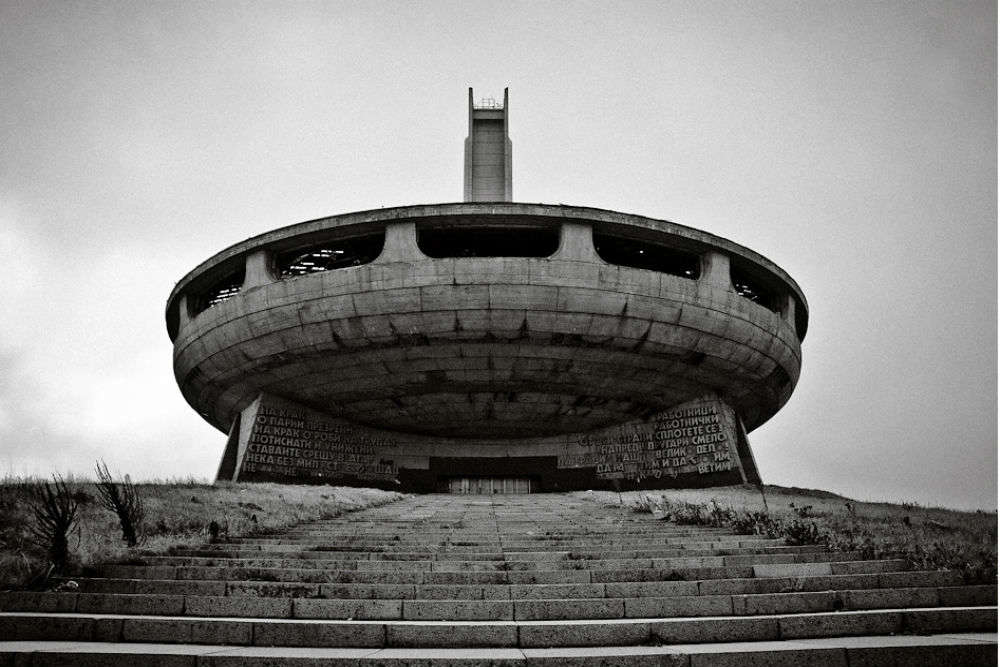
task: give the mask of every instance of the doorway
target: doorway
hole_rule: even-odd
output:
[[[518,478],[506,477],[502,478],[484,477],[449,478],[449,492],[453,494],[472,495],[496,495],[528,494],[532,492],[532,482],[530,478]]]

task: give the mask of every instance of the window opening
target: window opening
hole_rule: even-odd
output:
[[[384,243],[384,234],[374,235],[326,242],[320,246],[307,249],[300,249],[279,254],[277,262],[280,279],[291,278],[336,269],[362,265],[374,261],[381,253]]]
[[[602,259],[611,264],[656,271],[688,279],[696,280],[700,274],[700,260],[698,255],[652,243],[623,237],[594,233],[593,237],[595,250]]]
[[[505,229],[463,228],[451,227],[442,229],[418,229],[417,238],[418,246],[422,252],[432,258],[461,257],[547,257],[555,253],[559,244],[559,228],[541,228],[513,227]]]
[[[759,304],[773,311],[777,311],[777,301],[774,293],[764,287],[761,283],[735,267],[731,269],[731,280],[734,290],[741,296],[749,300]]]
[[[196,315],[208,309],[218,305],[234,297],[240,292],[245,276],[244,269],[230,274],[217,282],[208,289],[193,299],[192,308],[192,315]]]

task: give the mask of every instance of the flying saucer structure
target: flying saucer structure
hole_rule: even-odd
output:
[[[212,256],[181,279],[169,297],[165,318],[174,347],[174,373],[186,401],[206,420],[228,436],[218,479],[286,481],[384,486],[406,490],[494,493],[603,488],[658,488],[760,482],[746,434],[772,417],[789,399],[799,375],[809,310],[801,289],[780,267],[752,250],[712,234],[664,220],[596,208],[513,202],[508,94],[502,101],[474,104],[470,88],[463,202],[386,208],[336,215],[287,226],[247,239]]]

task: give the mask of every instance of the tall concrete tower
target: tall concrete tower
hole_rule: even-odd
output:
[[[477,105],[473,101],[473,90],[470,86],[468,93],[469,129],[465,144],[464,185],[464,202],[508,201],[512,201],[512,147],[508,130],[508,89],[505,87],[502,105],[490,100]]]

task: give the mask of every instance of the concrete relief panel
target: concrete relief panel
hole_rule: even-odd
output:
[[[396,443],[384,435],[349,425],[342,421],[277,397],[263,396],[242,413],[237,480],[243,481],[287,480],[300,482],[331,483],[393,483],[397,476],[397,468],[392,456]]]
[[[703,397],[642,420],[586,433],[522,439],[492,439],[440,438],[398,433],[360,426],[275,396],[263,395],[243,412],[231,435],[220,468],[220,479],[239,481],[280,481],[392,487],[420,491],[447,490],[450,480],[499,470],[533,479],[532,488],[540,490],[603,488],[648,488],[737,484],[758,479],[751,457],[741,452],[740,427],[734,410],[716,397]]]
[[[746,482],[737,450],[739,428],[736,415],[730,407],[718,399],[706,398],[692,401],[656,415],[648,421],[631,423],[580,436],[576,443],[567,447],[565,454],[558,458],[558,468],[594,468],[597,479],[641,481],[645,479],[677,480],[682,477],[693,477],[723,473],[735,474],[733,483]]]

